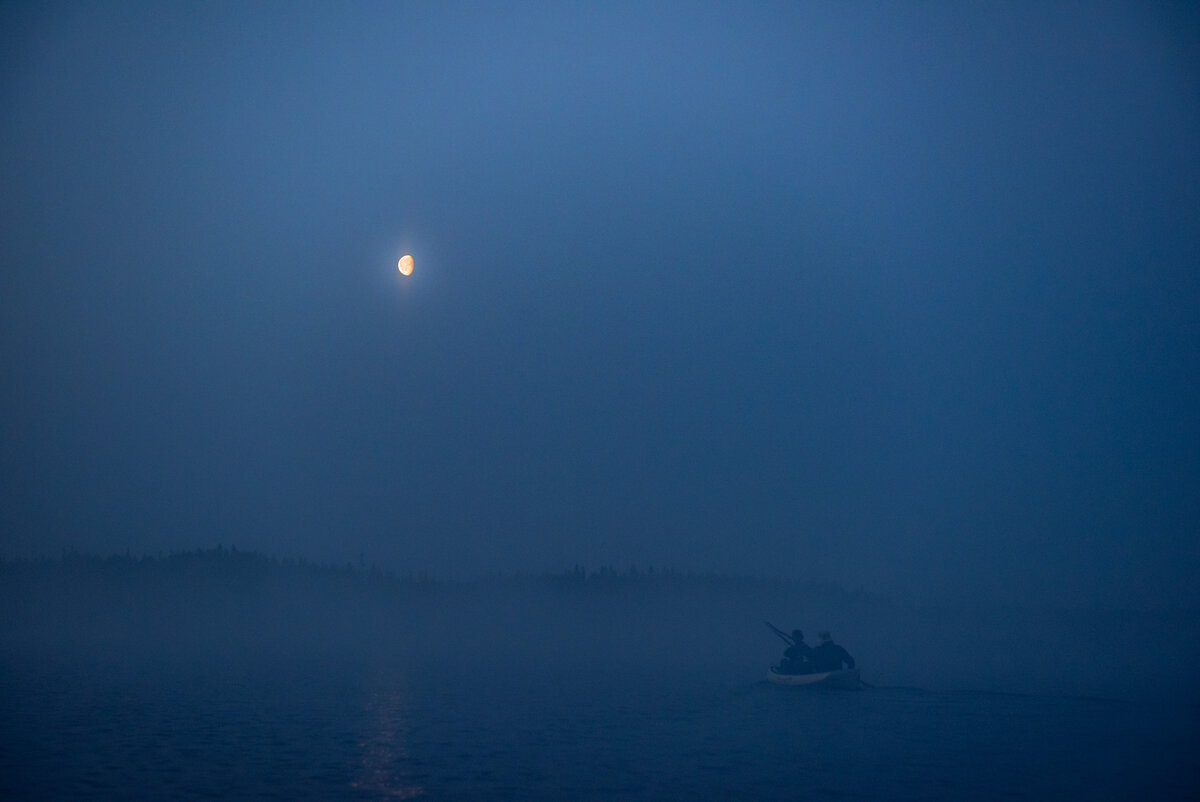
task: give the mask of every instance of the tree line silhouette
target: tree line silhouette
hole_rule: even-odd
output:
[[[10,597],[22,588],[48,590],[58,587],[75,595],[91,590],[100,593],[129,589],[175,591],[208,587],[234,593],[267,588],[341,592],[354,595],[430,595],[492,591],[507,589],[578,595],[635,592],[789,590],[802,590],[825,598],[860,599],[868,594],[849,593],[837,584],[806,581],[785,577],[769,577],[685,571],[668,568],[631,566],[621,569],[607,564],[591,569],[580,563],[560,572],[493,572],[467,579],[438,578],[424,571],[397,572],[378,568],[361,557],[358,562],[319,563],[221,545],[187,551],[137,555],[126,552],[102,555],[65,550],[57,557],[0,559],[0,584]]]

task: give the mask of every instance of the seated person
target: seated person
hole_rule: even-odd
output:
[[[821,644],[815,648],[810,650],[810,659],[813,672],[826,672],[842,670],[843,664],[852,670],[855,666],[855,662],[852,656],[841,646],[833,642],[829,631],[823,631],[819,633]]]
[[[791,635],[792,643],[786,650],[779,668],[779,673],[792,674],[803,674],[811,672],[811,656],[812,650],[804,641],[804,636],[801,630],[793,630]]]

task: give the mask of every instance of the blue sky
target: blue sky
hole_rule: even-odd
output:
[[[9,555],[106,550],[161,551],[222,543],[320,560],[368,559],[388,568],[456,575],[605,563],[797,576],[922,597],[1122,606],[1197,604],[1200,534],[1200,27],[1186,3],[704,3],[34,4],[6,7],[0,79],[0,356],[3,360],[0,551]],[[403,252],[417,259],[411,279],[394,269]]]

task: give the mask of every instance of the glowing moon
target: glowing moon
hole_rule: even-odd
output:
[[[408,276],[412,274],[414,267],[414,261],[412,256],[406,254],[399,259],[398,264],[398,269],[401,274],[405,276]]]

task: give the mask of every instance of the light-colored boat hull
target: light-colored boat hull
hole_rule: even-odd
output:
[[[779,673],[772,667],[768,673],[768,680],[776,684],[796,686],[810,686],[826,688],[855,689],[859,687],[860,681],[858,668],[827,672],[806,674],[787,674]]]

